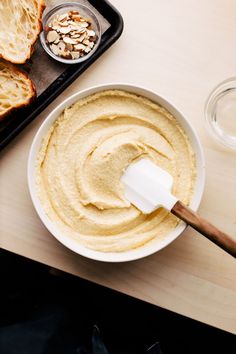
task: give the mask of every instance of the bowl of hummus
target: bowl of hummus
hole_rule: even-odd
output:
[[[41,220],[54,237],[68,248],[81,255],[92,259],[109,262],[122,262],[142,258],[161,250],[177,238],[187,225],[162,208],[148,215],[144,214],[124,198],[124,188],[120,180],[123,173],[130,163],[144,157],[150,159],[173,176],[174,181],[172,193],[195,211],[198,207],[203,193],[205,176],[205,166],[203,153],[200,142],[193,128],[183,114],[165,99],[157,94],[144,88],[125,84],[109,84],[90,88],[72,95],[51,112],[39,129],[32,143],[28,161],[28,183],[31,197],[35,208]]]

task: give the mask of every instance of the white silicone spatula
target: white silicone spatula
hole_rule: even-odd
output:
[[[236,238],[235,240],[230,236],[224,233],[211,224],[189,208],[176,198],[171,192],[173,183],[173,179],[171,175],[159,167],[148,159],[142,159],[128,166],[121,179],[125,188],[125,197],[128,200],[145,214],[151,213],[159,207],[163,207],[182,220],[230,254],[236,258]]]

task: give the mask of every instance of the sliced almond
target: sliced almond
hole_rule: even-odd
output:
[[[89,26],[90,25],[86,22],[80,22],[80,26],[82,27],[86,27],[85,28]]]
[[[79,44],[74,45],[74,49],[77,50],[83,50],[81,51],[85,50],[86,46],[83,44],[79,43]]]
[[[66,44],[66,49],[70,51],[70,52],[73,51],[73,45],[69,43]]]
[[[63,34],[68,34],[71,30],[70,26],[66,26],[68,27],[63,27],[59,28],[59,32]]]
[[[47,41],[50,43],[52,43],[57,40],[59,36],[58,37],[58,33],[54,30],[50,31],[49,31],[47,35]]]
[[[91,23],[91,19],[89,18],[87,18],[81,17],[81,22],[86,22]]]
[[[86,45],[87,47],[90,43],[91,42],[87,39],[85,39],[85,41],[84,39],[82,43]]]
[[[91,30],[87,30],[87,33],[89,37],[93,36],[91,37],[95,36],[95,31]]]
[[[72,37],[70,38],[75,39],[80,37],[80,34],[74,34],[70,36]]]
[[[80,52],[76,51],[72,51],[72,53],[71,51],[72,59],[78,59],[80,56]]]
[[[66,59],[72,59],[72,55],[71,55],[70,51],[64,51],[60,53],[61,56]]]
[[[66,47],[66,44],[62,41],[60,41],[58,45],[57,44],[58,50],[62,52],[65,51]]]
[[[63,14],[58,17],[58,21],[61,22],[62,22],[68,19],[68,15],[69,14],[65,13]]]
[[[66,21],[62,22],[58,22],[59,26],[64,27],[70,26],[68,25],[70,24]]]
[[[72,30],[75,31],[86,31],[85,27],[82,27],[80,22],[75,22],[68,24],[70,25]]]
[[[54,29],[57,29],[59,26],[58,22],[59,21],[55,20],[51,23],[51,27]]]
[[[57,45],[53,44],[49,46],[51,47],[50,48],[55,55],[59,55],[59,50]]]
[[[72,24],[70,24],[70,27],[71,31],[75,31],[79,32],[80,28],[80,27],[75,26]]]
[[[73,19],[71,25],[75,26],[76,28],[80,27],[80,21],[75,21]]]
[[[81,34],[82,34],[86,32],[86,29],[82,27],[80,27],[76,30]]]
[[[81,17],[80,19],[80,15],[72,15],[72,19],[75,21],[80,21]]]
[[[60,33],[60,27],[56,26],[53,26],[53,28],[56,32],[57,30],[57,33]]]
[[[92,49],[94,46],[94,42],[90,42],[89,45],[90,48]]]
[[[54,41],[54,44],[58,44],[60,40],[60,36],[58,34],[58,38]]]
[[[91,50],[91,49],[88,45],[84,50],[85,53],[89,53]]]
[[[78,42],[82,42],[86,37],[86,34],[81,34],[83,35],[80,35],[79,39],[78,37]]]
[[[63,38],[63,41],[66,43],[73,44],[77,44],[77,41],[73,39],[71,39],[71,38],[67,36]]]

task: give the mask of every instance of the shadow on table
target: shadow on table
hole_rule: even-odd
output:
[[[141,354],[198,353],[231,354],[235,353],[235,339],[233,335],[165,310],[73,276],[53,270],[48,267],[4,251],[0,251],[1,275],[0,354],[7,354]]]

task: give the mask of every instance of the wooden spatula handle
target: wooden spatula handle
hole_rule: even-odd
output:
[[[210,240],[230,254],[236,258],[236,239],[234,239],[230,236],[221,231],[214,226],[206,220],[193,211],[182,203],[183,202],[178,201],[174,206],[171,211],[173,214],[184,221],[192,227]]]

